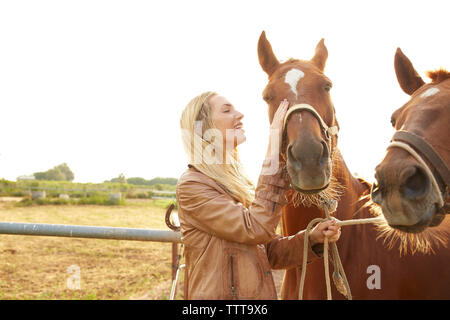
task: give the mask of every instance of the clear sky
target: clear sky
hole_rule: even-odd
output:
[[[74,172],[76,182],[99,182],[119,176],[152,178],[156,176],[179,177],[186,167],[187,161],[181,142],[179,120],[182,110],[190,99],[203,91],[214,90],[227,97],[244,116],[243,120],[247,141],[239,147],[242,160],[251,178],[257,179],[268,142],[269,130],[266,104],[261,98],[268,77],[260,68],[257,56],[257,40],[264,29],[278,59],[285,60],[289,58],[310,59],[320,38],[324,38],[329,54],[325,73],[333,82],[332,97],[340,125],[339,146],[349,169],[372,182],[374,168],[384,155],[386,146],[393,132],[389,122],[391,113],[409,99],[397,84],[393,64],[395,49],[400,46],[424,78],[426,70],[450,66],[448,1],[205,1],[59,1],[1,1],[0,9],[0,178],[15,180],[18,176],[48,169],[65,161]]]

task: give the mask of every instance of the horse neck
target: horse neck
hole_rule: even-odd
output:
[[[370,184],[362,179],[356,178],[350,172],[339,150],[337,150],[336,158],[334,162],[335,169],[334,175],[344,190],[338,202],[338,207],[335,213],[336,218],[342,220],[353,219],[358,217],[366,216],[367,209],[361,209],[368,199],[361,199],[369,194],[371,186]]]

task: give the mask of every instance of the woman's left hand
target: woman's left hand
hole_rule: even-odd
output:
[[[315,226],[311,231],[309,235],[309,239],[312,246],[318,243],[323,243],[326,236],[330,243],[335,242],[338,240],[341,234],[341,228],[338,226],[336,226],[337,219],[333,218],[332,219],[320,223]]]

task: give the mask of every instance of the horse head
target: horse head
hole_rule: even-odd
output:
[[[389,147],[383,160],[376,168],[375,175],[377,182],[373,187],[371,195],[374,202],[381,206],[384,216],[391,227],[408,232],[420,232],[430,226],[438,226],[445,217],[445,202],[448,195],[448,184],[450,157],[450,151],[449,147],[450,139],[449,123],[450,117],[450,73],[442,69],[434,72],[428,72],[428,76],[432,79],[432,83],[425,83],[414,68],[411,62],[399,48],[395,55],[395,69],[398,81],[403,91],[411,96],[410,100],[392,114],[391,121],[396,131],[392,140],[404,140],[399,142],[408,146]],[[408,152],[409,147],[414,150]]]
[[[282,152],[286,161],[286,168],[290,178],[292,187],[298,192],[304,194],[317,194],[329,187],[332,178],[333,156],[336,150],[338,125],[333,104],[330,95],[332,84],[331,80],[323,73],[328,54],[323,38],[317,45],[312,60],[304,60],[290,59],[284,62],[278,61],[263,30],[258,43],[258,56],[261,67],[268,74],[268,83],[263,92],[263,98],[267,103],[270,123],[281,101],[285,98],[289,101],[289,107],[285,121]]]

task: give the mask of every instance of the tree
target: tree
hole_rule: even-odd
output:
[[[125,184],[127,183],[127,179],[125,177],[123,173],[122,173],[116,178],[114,178],[109,181],[112,182]]]
[[[37,181],[38,180],[44,180],[65,181],[71,181],[74,179],[74,175],[66,163],[65,163],[55,166],[55,167],[44,172],[37,172],[33,174]]]
[[[64,180],[69,181],[73,181],[74,179],[74,174],[66,163],[64,163],[54,168],[57,169],[58,169],[64,174],[65,178]]]
[[[145,179],[140,177],[135,177],[131,178],[128,178],[127,181],[129,184],[138,185],[146,185],[148,184],[148,180]]]
[[[65,181],[66,179],[64,178],[66,178],[64,174],[60,169],[55,167],[55,168],[48,170],[46,173],[47,180],[61,181]]]

